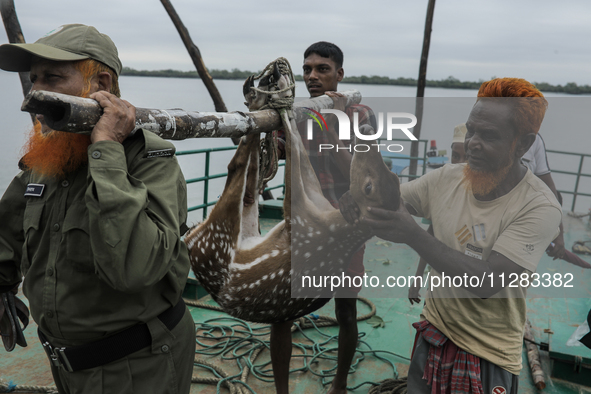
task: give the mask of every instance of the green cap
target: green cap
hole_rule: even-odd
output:
[[[55,61],[74,61],[86,59],[93,59],[102,63],[114,70],[117,75],[121,73],[122,66],[116,46],[108,36],[99,32],[95,27],[79,24],[67,24],[53,30],[32,44],[8,44],[0,45],[0,68],[7,71],[25,72],[30,70],[32,58],[36,56]]]

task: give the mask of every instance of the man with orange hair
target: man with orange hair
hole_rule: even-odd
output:
[[[448,165],[427,174],[415,181],[401,185],[401,195],[404,202],[396,212],[370,208],[370,218],[362,218],[360,222],[373,227],[381,238],[409,245],[432,266],[428,286],[427,300],[421,315],[422,321],[413,325],[418,331],[408,376],[408,393],[517,393],[519,373],[521,369],[523,333],[526,315],[525,294],[540,259],[551,240],[556,237],[561,219],[561,209],[554,195],[545,184],[522,164],[520,159],[532,144],[543,120],[547,104],[541,93],[530,83],[522,79],[504,78],[485,82],[480,88],[477,100],[466,123],[467,130],[464,145],[468,163]],[[433,220],[434,237],[416,223],[411,214]],[[355,208],[344,211],[349,221],[357,219]],[[517,287],[508,286],[510,278],[515,278]]]
[[[144,130],[135,130],[135,107],[119,98],[118,77],[122,67],[116,47],[110,38],[90,26],[73,24],[61,26],[33,44],[7,44],[0,46],[0,68],[9,71],[29,71],[35,89],[93,98],[103,107],[103,114],[88,136],[50,130],[43,117],[39,115],[19,166],[22,170],[9,185],[0,203],[0,293],[15,292],[24,276],[23,291],[29,302],[32,315],[39,327],[38,334],[50,361],[53,376],[59,393],[78,393],[189,392],[194,356],[194,322],[181,297],[190,266],[186,246],[180,237],[187,229],[186,186],[171,144]],[[17,322],[11,325],[0,325],[4,331],[21,330]],[[11,351],[15,343],[8,343],[7,350]]]

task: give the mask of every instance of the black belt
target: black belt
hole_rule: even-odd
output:
[[[140,323],[102,340],[83,345],[58,348],[51,345],[42,332],[38,329],[38,335],[49,358],[51,364],[57,367],[63,367],[66,371],[71,372],[98,367],[115,361],[151,345],[152,339],[146,323]],[[183,317],[186,307],[182,298],[175,306],[158,315],[158,319],[162,321],[169,330],[173,330]]]

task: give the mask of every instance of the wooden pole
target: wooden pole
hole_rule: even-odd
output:
[[[538,390],[543,390],[546,386],[544,374],[540,361],[540,357],[538,347],[535,343],[535,339],[532,332],[532,328],[529,319],[527,319],[526,322],[524,334],[524,340],[526,347],[527,355],[534,384]]]
[[[162,110],[156,109],[136,108],[136,128],[143,128],[156,134],[165,139],[180,140],[190,138],[237,138],[248,134],[272,132],[281,128],[282,124],[279,112],[273,109],[250,112],[194,112],[177,109]],[[27,112],[43,115],[46,124],[52,129],[74,133],[89,134],[102,115],[102,109],[98,103],[92,99],[39,90],[31,92],[25,99],[21,109]],[[330,97],[325,95],[309,99],[294,104],[294,115],[297,122],[309,118],[303,108],[311,108],[318,111],[323,108],[334,108],[334,103]],[[342,92],[347,99],[347,105],[357,104],[362,100],[359,91],[351,90]]]
[[[423,111],[423,101],[426,82],[426,78],[428,57],[432,27],[433,17],[435,4],[435,0],[429,0],[427,8],[427,12],[425,25],[423,45],[420,64],[417,88],[417,94],[415,110],[415,114],[417,118],[417,123],[413,130],[414,136],[418,139],[420,139]],[[419,142],[414,140],[411,144],[411,157],[418,157]],[[409,175],[416,175],[417,165],[417,159],[410,160]],[[426,166],[427,162],[422,165]]]
[[[228,110],[211,76],[208,72],[205,66],[199,49],[193,42],[187,29],[181,20],[170,0],[161,0],[161,2],[167,12],[178,32],[192,60],[201,79],[209,93],[214,103],[215,112],[227,112]],[[231,138],[234,145],[238,145],[239,141],[239,138]],[[272,194],[269,192],[265,192],[264,198],[267,199]]]
[[[25,43],[25,41],[16,12],[13,0],[0,0],[0,11],[9,42],[12,43]],[[32,85],[29,76],[29,72],[19,72],[19,76],[21,83],[23,94],[25,98],[31,89]],[[31,114],[32,121],[35,122],[35,116]]]
[[[193,42],[186,28],[169,0],[160,0],[166,10],[180,35],[183,42],[194,64],[201,79],[205,85],[214,103],[215,111],[218,112],[228,112],[227,108],[211,76],[208,72],[205,66],[199,49]]]

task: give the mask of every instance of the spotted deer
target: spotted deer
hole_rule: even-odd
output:
[[[305,296],[298,296],[303,289],[297,285],[304,275],[340,275],[346,269],[352,254],[367,240],[372,237],[371,229],[349,225],[338,210],[333,207],[324,196],[308,157],[295,123],[286,111],[282,116],[286,133],[286,149],[284,219],[265,235],[260,236],[258,224],[258,201],[248,202],[246,196],[257,196],[260,135],[250,135],[243,137],[235,154],[228,166],[228,176],[223,193],[207,219],[188,233],[184,239],[189,248],[192,267],[198,280],[218,304],[232,316],[254,322],[275,324],[289,321],[314,311],[326,303],[333,294],[325,287],[309,289]],[[399,180],[385,165],[378,151],[355,153],[351,167],[351,194],[365,215],[367,205],[396,210],[399,204]],[[275,86],[281,89],[293,82],[287,74],[281,75],[276,68],[261,80],[258,91],[251,90],[254,81],[250,77],[245,84],[245,96],[251,110],[259,109],[268,100],[268,96],[259,92]],[[278,95],[284,97],[293,93],[288,91]]]

